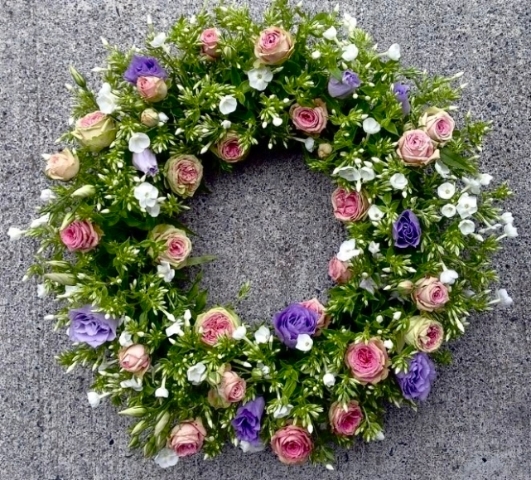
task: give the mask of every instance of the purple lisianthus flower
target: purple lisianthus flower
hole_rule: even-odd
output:
[[[393,224],[393,237],[395,241],[394,245],[398,248],[418,247],[421,237],[421,230],[420,223],[417,216],[410,210],[404,210]]]
[[[297,343],[297,339],[300,334],[304,334],[313,335],[316,331],[318,316],[316,312],[304,307],[300,304],[291,304],[283,310],[274,315],[273,322],[276,334],[281,341],[290,348],[294,348]]]
[[[152,57],[146,57],[134,55],[124,75],[124,79],[133,84],[136,84],[139,77],[147,77],[147,76],[160,78],[164,79],[167,78],[167,72],[161,67],[156,59]]]
[[[260,438],[259,436],[261,428],[261,419],[265,405],[264,397],[257,397],[257,398],[244,404],[238,408],[235,418],[231,422],[236,434],[236,437],[241,441],[249,442],[252,446],[257,446],[261,444]]]
[[[155,155],[150,149],[146,149],[140,153],[133,153],[132,163],[135,168],[140,171],[147,175],[152,176],[156,175],[158,173],[158,169],[157,160]]]
[[[342,74],[341,80],[331,77],[328,84],[328,91],[331,97],[336,98],[342,99],[346,98],[354,93],[357,88],[361,85],[361,81],[358,75],[350,70],[345,70]]]
[[[405,398],[409,400],[416,400],[425,401],[430,392],[432,383],[436,376],[435,365],[426,353],[419,352],[410,360],[408,372],[406,373],[401,372],[396,375],[398,383]]]
[[[408,94],[410,88],[408,85],[400,83],[395,83],[393,86],[393,91],[398,101],[401,105],[404,117],[410,113],[410,106]]]
[[[103,344],[116,338],[116,330],[119,322],[113,318],[105,318],[105,314],[93,311],[91,305],[87,305],[80,308],[71,310],[69,314],[71,322],[69,329],[69,336],[72,341],[86,343],[95,348]]]

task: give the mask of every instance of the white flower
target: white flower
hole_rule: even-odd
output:
[[[336,381],[335,376],[331,373],[326,373],[323,377],[323,384],[327,387],[331,387],[335,385]]]
[[[247,72],[248,77],[251,88],[261,91],[265,90],[267,87],[269,82],[271,82],[273,78],[273,74],[269,67],[261,66],[263,67],[253,69]]]
[[[513,300],[509,295],[506,289],[500,289],[496,291],[496,303],[498,303],[502,308],[511,306],[513,304]]]
[[[305,139],[303,143],[304,143],[305,147],[309,152],[313,151],[315,145],[315,141],[313,138],[309,137]]]
[[[339,252],[336,256],[341,262],[346,262],[359,255],[362,251],[356,248],[356,243],[355,239],[351,239],[343,242],[340,246]]]
[[[232,125],[231,121],[227,120],[225,120],[221,122],[221,126],[226,130],[230,129]]]
[[[164,387],[160,387],[156,389],[155,393],[155,397],[160,398],[168,398],[169,396],[169,391]]]
[[[375,178],[375,174],[374,170],[370,167],[365,166],[360,169],[359,170],[359,174],[362,181],[366,182],[371,181]]]
[[[380,245],[377,243],[373,241],[372,240],[369,244],[368,248],[370,252],[374,255],[380,252]]]
[[[137,377],[132,377],[131,379],[120,382],[120,386],[123,388],[130,388],[136,391],[141,391],[143,387],[142,386],[142,380]]]
[[[229,95],[228,96],[224,96],[220,99],[219,108],[222,114],[227,115],[233,112],[237,109],[237,101],[233,96]]]
[[[188,368],[187,373],[187,379],[194,385],[199,385],[206,377],[206,365],[202,362],[200,362],[195,365]]]
[[[328,40],[335,40],[337,36],[337,30],[333,26],[323,32],[323,37]]]
[[[164,124],[168,122],[169,121],[169,117],[163,112],[159,112],[158,114],[158,118],[161,123]]]
[[[190,320],[192,319],[192,315],[190,310],[189,309],[185,310],[183,317],[185,322],[185,323],[189,324]]]
[[[343,17],[344,19],[343,23],[350,33],[356,28],[357,24],[356,18],[352,17],[349,13],[345,13]]]
[[[488,186],[492,180],[494,178],[489,174],[479,174],[477,178],[477,179],[482,186]]]
[[[437,191],[439,198],[441,198],[447,200],[451,198],[452,198],[455,193],[456,189],[455,190],[455,185],[449,182],[445,182],[438,187]]]
[[[507,224],[506,226],[505,224],[504,231],[505,235],[509,238],[514,238],[518,236],[517,228],[515,227],[511,224]]]
[[[367,117],[363,122],[363,130],[369,135],[378,133],[381,129],[381,127],[379,123],[373,118],[371,117]]]
[[[135,132],[130,137],[128,146],[130,151],[134,153],[141,153],[150,146],[150,140],[148,136],[144,133]]]
[[[400,59],[401,55],[400,49],[400,45],[395,43],[391,45],[386,53],[387,57],[392,60],[397,61]]]
[[[32,221],[30,225],[30,228],[37,228],[41,226],[46,225],[49,221],[50,217],[50,213],[48,213]]]
[[[392,341],[388,339],[383,342],[384,347],[388,350],[390,350],[392,349],[394,345]]]
[[[481,185],[479,181],[475,179],[470,179],[466,177],[461,178],[465,184],[467,189],[471,191],[474,194],[479,194],[481,190]]]
[[[441,208],[441,212],[445,217],[450,218],[454,216],[457,212],[457,211],[456,207],[452,204],[446,204]]]
[[[460,222],[458,226],[460,230],[463,235],[469,235],[475,232],[475,224],[470,220],[464,220]]]
[[[101,402],[101,397],[97,392],[93,391],[88,391],[87,394],[88,401],[91,407],[95,408],[99,406]]]
[[[375,436],[375,440],[378,441],[383,441],[385,438],[385,436],[382,431],[379,431]]]
[[[313,341],[309,334],[299,334],[297,338],[297,342],[295,348],[303,352],[307,352],[310,351],[313,345]]]
[[[184,333],[181,327],[181,322],[175,321],[177,322],[171,323],[173,324],[166,328],[165,332],[167,337],[170,337],[176,334],[179,336],[183,336],[185,334]]]
[[[162,32],[156,35],[150,43],[150,45],[154,48],[159,48],[161,47],[165,44],[167,37],[166,33]]]
[[[352,61],[356,59],[358,55],[359,51],[355,44],[350,44],[344,48],[344,51],[342,55],[342,59],[348,62],[348,61]]]
[[[241,340],[246,337],[247,330],[246,328],[243,324],[235,329],[232,335],[232,338],[236,340]]]
[[[394,173],[396,174],[392,175],[389,181],[391,186],[395,189],[398,190],[402,190],[407,186],[408,182],[407,178],[401,173]]]
[[[239,442],[239,446],[244,453],[256,453],[264,450],[265,449],[265,445],[261,442],[257,444],[253,444],[249,442],[243,440]]]
[[[375,291],[377,287],[376,283],[370,277],[368,278],[364,278],[360,283],[359,287],[366,290],[370,293],[374,295]]]
[[[468,195],[465,191],[460,197],[456,208],[458,213],[463,220],[471,216],[477,212],[477,197]]]
[[[261,362],[257,362],[257,366],[260,370],[265,378],[269,378],[268,376],[270,372],[270,367],[265,365]]]
[[[111,114],[117,109],[118,105],[118,97],[111,92],[111,85],[108,83],[103,83],[103,84],[97,95],[96,102],[98,105],[100,111],[106,114]]]
[[[287,405],[279,406],[273,413],[273,418],[278,419],[286,417],[290,414],[293,408],[293,406],[289,404]]]
[[[162,278],[167,282],[171,282],[173,279],[175,275],[175,270],[171,268],[169,262],[165,261],[161,261],[160,265],[157,266],[157,270],[158,276]]]
[[[264,344],[269,342],[271,335],[270,331],[267,327],[263,326],[262,326],[258,328],[254,334],[255,340],[257,344]]]
[[[454,284],[458,277],[458,273],[455,270],[449,269],[442,271],[439,277],[439,279],[442,283],[452,285]]]
[[[146,207],[146,211],[150,216],[154,217],[156,217],[159,215],[160,211],[160,206],[157,202],[157,204],[151,207],[152,206],[148,206]]]
[[[283,119],[280,117],[274,117],[272,121],[273,125],[277,127],[281,126],[283,122]]]
[[[511,224],[514,222],[514,218],[511,212],[505,212],[500,216],[500,220],[504,223],[507,224]]]
[[[47,291],[45,285],[43,284],[38,284],[37,287],[37,297],[39,298],[43,298],[47,295]]]
[[[155,463],[162,468],[166,468],[174,466],[178,463],[179,459],[177,455],[172,449],[168,448],[164,448],[160,450],[154,458]]]
[[[119,341],[120,345],[123,347],[128,347],[132,345],[133,345],[132,337],[131,333],[130,333],[125,330],[120,334]]]
[[[356,181],[360,179],[359,172],[360,171],[356,168],[351,166],[346,166],[342,167],[339,167],[335,169],[334,168],[333,174],[345,179],[346,180],[351,182]]]
[[[317,60],[315,59],[319,59],[321,56],[321,52],[317,50],[311,53],[311,58]]]
[[[41,192],[40,199],[45,202],[49,202],[57,198],[55,194],[51,189],[43,189]]]
[[[435,165],[435,169],[439,174],[442,178],[446,178],[450,177],[451,173],[449,169],[445,164],[440,161],[436,161]]]
[[[20,239],[25,233],[25,231],[15,227],[10,227],[7,233],[10,238],[11,241],[16,241]]]
[[[378,222],[383,218],[384,214],[384,212],[375,205],[373,204],[368,210],[368,214],[369,218],[373,221]]]
[[[158,193],[158,189],[154,186],[147,182],[143,182],[134,188],[134,196],[139,202],[140,207],[145,209],[148,207],[154,207],[157,205]]]

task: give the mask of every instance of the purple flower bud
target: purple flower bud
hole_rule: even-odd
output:
[[[158,172],[158,167],[156,157],[154,153],[150,149],[146,149],[139,153],[133,153],[133,157],[132,162],[134,167],[138,170],[149,176],[155,176]]]
[[[393,224],[393,237],[395,241],[395,247],[400,248],[416,247],[420,244],[421,232],[420,223],[416,215],[410,210],[404,210]]]
[[[235,418],[231,422],[236,434],[236,437],[241,441],[245,441],[255,445],[261,444],[260,443],[261,418],[264,412],[265,402],[263,397],[258,397],[253,400],[246,403],[238,408]]]
[[[281,341],[290,348],[295,348],[297,343],[297,339],[300,334],[305,334],[312,335],[316,332],[318,316],[315,312],[298,304],[291,304],[283,310],[274,315],[273,322],[276,334]]]
[[[167,78],[167,72],[161,67],[156,59],[152,57],[146,57],[134,55],[124,75],[124,79],[133,84],[136,84],[139,77],[155,77],[165,79]]]
[[[361,85],[361,81],[356,73],[349,70],[343,72],[341,81],[331,76],[328,85],[328,91],[331,97],[335,98],[342,99],[346,98],[353,94],[357,88]]]
[[[397,100],[401,105],[404,117],[410,113],[410,105],[408,95],[410,88],[408,85],[400,83],[395,83],[393,86],[393,92],[396,96]]]
[[[407,373],[398,373],[396,376],[399,385],[405,398],[409,400],[416,400],[425,401],[430,392],[432,383],[436,376],[435,365],[426,353],[416,353],[410,361]]]

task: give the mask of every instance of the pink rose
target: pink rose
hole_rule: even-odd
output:
[[[442,308],[449,300],[448,290],[446,286],[435,277],[428,277],[420,280],[415,283],[415,287],[412,293],[412,299],[416,304],[418,309],[429,312]]]
[[[313,298],[303,302],[302,301],[300,305],[314,312],[318,315],[316,335],[320,334],[320,330],[327,328],[331,320],[330,316],[326,314],[325,307],[321,304],[317,298]]]
[[[190,240],[187,236],[185,231],[177,228],[171,225],[162,224],[155,227],[150,234],[150,238],[158,242],[163,242],[165,247],[158,255],[157,259],[159,262],[164,261],[168,262],[173,268],[181,268],[190,254],[192,249],[192,245]]]
[[[206,431],[200,418],[196,418],[195,420],[190,420],[179,424],[174,427],[171,432],[168,444],[169,448],[173,449],[177,456],[182,457],[190,456],[195,454],[202,448],[206,435]]]
[[[150,366],[150,358],[145,347],[140,344],[134,344],[120,350],[118,356],[120,367],[126,371],[140,375],[143,375]]]
[[[200,335],[203,342],[210,346],[214,346],[220,337],[225,336],[231,338],[234,331],[240,324],[239,318],[233,313],[221,307],[217,307],[211,309],[208,311],[199,315],[196,320],[195,329]]]
[[[148,102],[155,103],[163,100],[167,95],[168,90],[164,79],[156,77],[150,76],[140,76],[137,81],[137,88],[139,93],[142,98]]]
[[[210,28],[203,31],[200,36],[200,42],[202,46],[201,50],[204,55],[213,60],[220,56],[220,52],[216,49],[219,41],[219,31],[215,28]]]
[[[114,141],[117,132],[116,125],[113,119],[100,111],[96,111],[86,115],[77,121],[72,135],[79,140],[81,144],[85,146],[94,152],[98,152],[107,147]]]
[[[60,152],[53,154],[48,158],[45,173],[50,179],[65,181],[71,180],[79,171],[80,166],[78,158],[68,149],[65,149]]]
[[[449,114],[443,110],[435,108],[431,108],[423,115],[420,121],[429,137],[433,140],[440,143],[445,143],[451,140],[454,128],[455,128],[455,122]]]
[[[308,431],[300,427],[292,425],[289,425],[282,428],[275,433],[271,439],[271,445],[272,449],[282,463],[289,465],[296,465],[304,463],[309,457],[313,449],[313,443]]]
[[[292,105],[290,109],[290,116],[295,127],[299,130],[309,135],[318,135],[326,128],[328,115],[326,104],[321,99],[316,99],[314,102],[315,107],[304,107],[298,104]]]
[[[215,152],[219,158],[228,163],[236,163],[240,161],[244,160],[249,152],[241,147],[239,135],[235,132],[231,131],[227,133],[224,139],[223,139],[216,145]]]
[[[185,198],[193,196],[201,182],[203,174],[203,167],[200,161],[194,155],[178,155],[180,156],[171,157],[167,162],[164,169],[164,173],[171,190],[175,193]]]
[[[439,150],[435,148],[435,146],[432,140],[424,130],[412,130],[404,133],[398,142],[397,154],[403,161],[407,165],[417,167],[425,166],[434,160],[439,158],[440,154]]]
[[[372,338],[366,343],[362,342],[351,344],[347,349],[345,356],[345,363],[350,369],[353,377],[363,385],[370,383],[375,384],[387,378],[389,372],[388,369],[390,362],[385,348],[382,341],[378,338]]]
[[[261,33],[255,44],[254,53],[261,63],[268,65],[278,65],[284,62],[292,55],[294,47],[294,42],[290,33],[278,27],[269,27],[261,32]]]
[[[246,391],[246,382],[237,374],[231,371],[225,371],[222,376],[222,379],[218,389],[219,396],[225,401],[231,403],[235,403],[239,402],[244,398]]]
[[[346,411],[338,401],[332,404],[329,411],[329,421],[333,432],[337,435],[350,436],[354,435],[356,431],[363,419],[363,413],[357,401],[351,401],[346,405]]]
[[[87,252],[93,249],[98,245],[101,235],[89,220],[81,220],[83,221],[76,220],[69,224],[67,227],[60,231],[60,237],[62,242],[70,252],[74,251]]]
[[[335,255],[329,262],[329,275],[333,281],[339,284],[343,284],[348,282],[352,277],[353,273],[349,266],[347,262],[340,261]]]
[[[422,316],[415,316],[410,319],[410,325],[405,337],[405,342],[409,345],[413,346],[420,351],[428,353],[436,351],[441,345],[444,339],[444,330],[441,324],[438,322]]]
[[[367,212],[369,204],[366,198],[362,192],[352,191],[348,191],[341,187],[339,187],[332,193],[332,203],[334,211],[334,215],[338,220],[346,222],[349,221],[357,221],[363,218]]]

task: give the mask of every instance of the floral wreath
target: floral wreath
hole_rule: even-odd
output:
[[[132,447],[140,447],[162,467],[174,466],[179,459],[202,451],[207,458],[217,455],[228,441],[250,453],[270,447],[282,463],[322,462],[332,470],[333,443],[350,448],[358,436],[367,441],[382,439],[384,404],[411,405],[426,399],[435,378],[435,363],[447,363],[451,356],[442,344],[463,334],[470,314],[513,303],[505,290],[490,290],[497,277],[490,260],[504,238],[517,236],[512,215],[496,205],[512,193],[505,184],[491,188],[492,176],[479,173],[477,159],[489,123],[462,116],[458,122],[450,115],[464,85],[451,87],[461,74],[446,78],[401,66],[398,44],[381,53],[351,15],[334,12],[312,15],[281,0],[275,0],[260,25],[253,21],[247,9],[222,6],[176,22],[167,35],[150,30],[145,47],[124,52],[102,40],[109,54],[107,67],[93,69],[104,77],[100,91],[93,93],[78,70],[70,69],[77,87],[68,86],[75,98],[72,128],[59,139],[70,147],[45,157],[47,177],[62,182],[42,192],[40,215],[26,230],[10,228],[10,238],[35,237],[42,243],[27,276],[39,275],[38,296],[52,294],[65,305],[55,314],[44,317],[66,330],[74,345],[58,358],[69,371],[78,365],[91,366],[96,376],[87,400],[96,408],[106,396],[137,422],[130,429]],[[294,302],[260,325],[244,325],[231,307],[206,308],[207,297],[194,266],[212,258],[192,258],[191,232],[177,220],[189,197],[202,190],[203,169],[229,170],[246,158],[255,144],[286,148],[300,141],[308,168],[329,175],[337,187],[330,196],[334,216],[343,223],[348,237],[329,264],[329,276],[337,283],[328,293],[326,307],[317,298]]]

